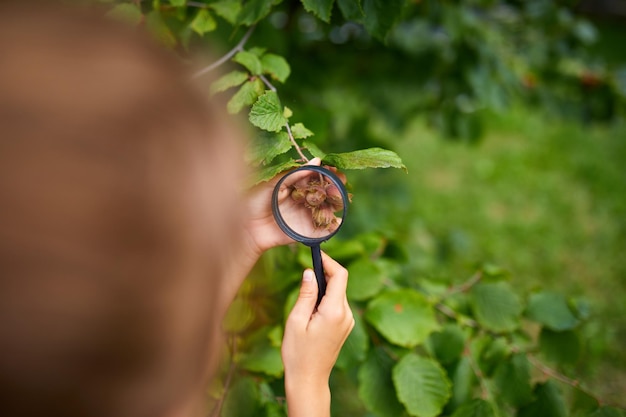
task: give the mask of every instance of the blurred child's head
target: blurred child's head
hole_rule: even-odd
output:
[[[232,246],[231,234],[237,221],[239,168],[235,132],[226,124],[218,109],[192,87],[180,62],[134,31],[91,14],[44,6],[12,8],[0,5],[0,416],[158,416],[180,405],[188,394],[198,392],[214,361],[209,355],[219,332],[214,307],[219,296],[222,261]]]

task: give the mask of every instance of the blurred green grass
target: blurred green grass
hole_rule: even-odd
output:
[[[593,318],[584,330],[587,341],[586,351],[575,372],[602,399],[625,406],[622,396],[626,389],[626,298],[626,167],[626,125],[618,124],[607,127],[582,126],[574,121],[554,120],[537,112],[517,108],[505,114],[489,114],[490,132],[481,143],[470,145],[443,140],[418,119],[399,136],[390,134],[387,139],[404,160],[410,172],[376,170],[354,174],[355,196],[353,215],[356,228],[381,230],[401,240],[406,248],[410,273],[432,277],[447,277],[454,280],[465,280],[479,263],[488,262],[497,264],[510,272],[512,284],[522,291],[545,288],[589,300]],[[361,203],[358,189],[367,189],[371,196]]]

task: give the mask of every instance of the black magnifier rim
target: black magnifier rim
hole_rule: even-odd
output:
[[[315,246],[326,241],[336,234],[343,225],[347,212],[348,198],[348,194],[344,185],[337,175],[328,169],[319,166],[311,165],[306,165],[295,169],[289,172],[282,177],[276,185],[273,191],[272,198],[272,211],[276,222],[283,232],[291,238],[308,246]],[[317,172],[327,177],[338,189],[344,202],[342,213],[342,220],[338,227],[334,231],[323,237],[313,238],[299,234],[289,227],[280,213],[278,201],[278,195],[283,182],[291,175],[302,170]]]

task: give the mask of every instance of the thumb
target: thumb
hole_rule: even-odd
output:
[[[292,310],[291,314],[294,318],[308,322],[314,310],[317,299],[318,289],[314,273],[311,269],[305,269],[298,298]]]

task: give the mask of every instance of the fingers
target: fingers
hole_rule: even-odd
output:
[[[297,321],[304,324],[305,328],[307,323],[308,323],[315,308],[315,305],[317,300],[318,288],[314,272],[310,269],[306,269],[303,274],[299,296],[290,314],[289,319]]]
[[[348,278],[348,271],[341,265],[325,253],[322,251],[322,262],[327,280],[327,286],[326,293],[322,299],[322,304],[326,300],[326,304],[341,305],[346,302],[346,293]]]
[[[324,168],[326,168],[333,172],[333,173],[337,175],[337,176],[343,184],[346,184],[347,180],[347,178],[345,174],[337,169],[336,167],[328,166],[329,165],[324,165]]]
[[[314,158],[308,161],[305,165],[306,165],[313,166],[311,165],[319,166],[321,163],[321,159],[317,157]]]
[[[299,181],[305,178],[314,174],[314,172],[307,170],[297,171],[287,172],[285,175],[285,179],[281,185],[281,188],[279,192],[279,200],[286,198],[290,192],[289,188]],[[321,163],[321,158],[313,158],[304,165],[307,166],[319,166]],[[277,176],[275,179],[276,183],[284,176]]]

